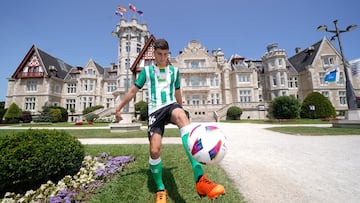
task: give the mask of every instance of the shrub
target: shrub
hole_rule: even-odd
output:
[[[301,104],[300,103],[295,97],[291,96],[281,96],[276,98],[270,103],[269,110],[270,115],[272,118],[281,119],[294,119],[299,117],[300,113],[300,108]]]
[[[22,116],[22,110],[14,103],[12,103],[7,110],[4,116],[5,122],[8,123],[17,123],[21,120]]]
[[[94,106],[88,107],[84,109],[82,113],[83,113],[83,115],[89,114],[90,113],[98,109],[104,108],[104,106],[100,105],[96,105]]]
[[[93,114],[94,113],[89,113],[91,114],[86,115],[86,121],[90,122],[94,122],[98,117],[99,119],[99,115]]]
[[[62,107],[56,106],[43,106],[39,116],[39,117],[33,120],[36,122],[66,122],[68,118],[68,113],[66,109]]]
[[[135,111],[140,113],[140,120],[142,121],[146,121],[148,118],[148,103],[144,101],[140,101],[135,104]]]
[[[230,107],[227,111],[227,120],[239,120],[242,114],[242,110],[241,108],[236,106],[234,106]]]
[[[335,109],[328,98],[318,92],[312,92],[305,98],[302,104],[301,109],[301,118],[309,118],[313,119],[322,118],[332,118],[336,117],[336,113]]]
[[[74,137],[69,134],[65,131],[51,130],[35,130],[31,129],[29,130],[10,135],[0,136],[0,194],[2,195],[6,192],[13,192],[22,193],[30,189],[33,189],[38,187],[49,180],[56,182],[67,175],[72,175],[76,174],[81,166],[84,155],[84,149],[80,142]]]
[[[22,112],[22,119],[23,123],[30,123],[32,121],[32,117],[31,112],[27,111],[23,111],[25,112]]]

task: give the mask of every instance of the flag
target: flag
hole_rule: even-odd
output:
[[[358,75],[358,74],[360,71],[360,60],[357,60],[353,62],[350,62],[352,75],[354,76]]]
[[[118,8],[122,13],[126,13],[127,9],[123,6],[118,6]]]
[[[340,70],[339,66],[335,66],[331,67],[326,70],[325,77],[325,82],[338,82],[339,78],[339,68]]]
[[[130,4],[129,5],[129,9],[134,12],[136,12],[136,7],[134,5]]]
[[[143,11],[139,10],[135,11],[141,16],[143,16]]]
[[[115,11],[115,15],[117,15],[121,17],[123,17],[124,14],[123,13],[119,11]]]

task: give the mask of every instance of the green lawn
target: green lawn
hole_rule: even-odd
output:
[[[282,133],[296,135],[311,135],[315,136],[328,135],[360,135],[360,128],[342,128],[322,127],[302,126],[283,126],[279,127],[271,127],[266,129]]]
[[[69,132],[72,135],[78,138],[142,138],[147,137],[147,131],[145,130],[136,131],[122,132],[111,133],[109,129],[81,129],[81,127],[77,128],[79,129],[66,129],[65,131]],[[169,128],[165,130],[165,132],[167,137],[180,137],[180,131],[176,128]],[[24,131],[27,129],[0,129],[0,135],[11,134],[22,131]]]
[[[116,176],[97,193],[91,196],[87,202],[94,203],[143,202],[155,202],[155,185],[152,178],[149,167],[148,160],[149,155],[148,151],[149,145],[85,145],[86,152],[95,156],[102,152],[109,152],[112,156],[123,155],[132,155],[136,157],[135,162],[129,164],[121,174]],[[182,145],[163,145],[162,152],[163,168],[164,166],[163,177],[164,183],[166,187],[168,195],[168,202],[175,202],[179,203],[192,202],[210,202],[209,198],[200,198],[197,194],[195,188],[195,184],[192,172],[191,166],[187,158]],[[216,164],[211,166],[204,166],[205,171],[213,181],[223,184],[226,190],[226,194],[211,202],[217,202],[238,203],[245,202],[241,195],[235,187],[233,182],[228,177],[223,169]]]

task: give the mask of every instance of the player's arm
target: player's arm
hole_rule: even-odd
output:
[[[178,104],[182,106],[182,99],[181,90],[179,89],[175,89],[175,97]]]
[[[136,85],[133,85],[125,95],[123,99],[121,100],[119,104],[116,108],[115,113],[116,120],[118,121],[122,120],[121,113],[120,113],[122,108],[128,103],[130,102],[130,100],[134,98],[139,89]]]

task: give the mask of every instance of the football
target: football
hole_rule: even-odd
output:
[[[227,143],[226,137],[221,130],[221,129],[213,125],[199,124],[194,127],[191,131],[188,138],[188,149],[193,158],[200,163],[204,165],[210,165],[219,163],[224,157],[226,153],[226,141]]]

